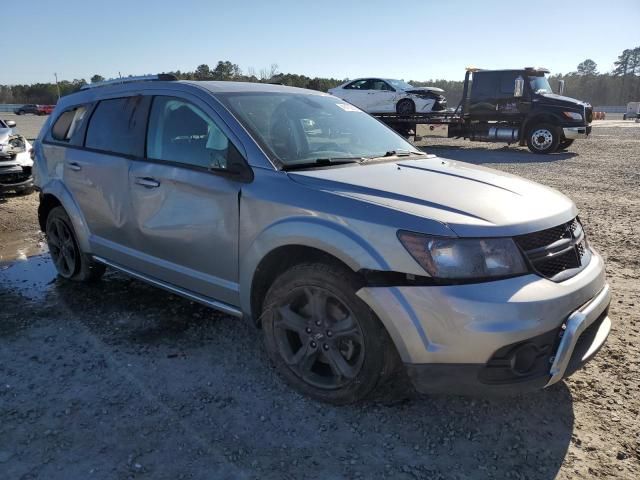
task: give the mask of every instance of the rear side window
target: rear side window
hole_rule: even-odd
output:
[[[104,100],[99,103],[91,117],[87,130],[85,143],[85,147],[108,152],[141,157],[143,155],[146,115],[150,97],[134,96],[123,98]]]
[[[68,142],[78,130],[86,114],[87,109],[83,106],[79,106],[64,112],[56,121],[52,128],[51,133],[52,138],[58,141]]]

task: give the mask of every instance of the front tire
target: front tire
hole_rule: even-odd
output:
[[[531,127],[527,136],[527,145],[530,151],[537,154],[548,154],[556,151],[560,142],[560,133],[559,128],[551,124],[541,123]]]
[[[75,232],[71,221],[63,207],[54,207],[47,216],[45,231],[51,257],[58,273],[61,277],[69,280],[86,282],[98,280],[105,272],[105,266],[96,262],[88,255],[82,252],[79,246]]]
[[[377,317],[355,293],[361,286],[358,277],[351,271],[334,265],[306,263],[292,267],[276,279],[264,300],[262,320],[266,350],[276,369],[294,389],[317,400],[334,404],[348,404],[362,400],[395,371],[398,357],[391,340]]]
[[[415,104],[412,100],[408,99],[402,99],[397,103],[396,108],[398,115],[410,115],[415,113]]]

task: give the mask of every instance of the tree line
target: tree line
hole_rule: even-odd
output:
[[[594,105],[623,105],[630,101],[640,101],[640,46],[632,49],[625,49],[618,57],[611,72],[599,73],[596,63],[592,59],[587,59],[579,64],[575,71],[565,74],[555,74],[550,77],[551,86],[557,92],[560,79],[565,81],[565,95],[587,101]],[[191,80],[225,80],[273,83],[324,91],[339,85],[348,79],[314,77],[298,74],[280,72],[276,63],[257,72],[251,67],[244,73],[239,66],[229,61],[219,61],[214,68],[202,63],[194,71],[188,72],[177,71],[165,72],[175,75],[178,79]],[[19,103],[55,104],[59,95],[63,96],[77,91],[88,82],[84,79],[69,80],[63,80],[57,83],[39,83],[28,85],[0,85],[0,103]],[[414,86],[432,86],[444,89],[450,107],[456,107],[462,97],[463,83],[462,79],[456,81],[437,79],[423,81],[409,80]],[[102,82],[105,78],[98,74],[91,76],[90,83]]]

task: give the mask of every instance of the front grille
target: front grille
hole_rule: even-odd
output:
[[[581,225],[577,216],[572,221],[538,232],[517,236],[514,239],[525,255],[535,272],[544,277],[556,281],[562,281],[575,275],[590,262],[590,253],[586,243],[586,239]]]
[[[0,168],[0,184],[7,185],[11,185],[21,183],[26,181],[30,179],[31,175],[31,167],[23,167],[21,171],[15,171],[14,167],[5,169]],[[9,170],[14,170],[10,172]]]

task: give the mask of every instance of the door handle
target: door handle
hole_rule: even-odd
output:
[[[81,165],[76,162],[69,162],[68,165],[70,169],[76,171],[80,171],[82,167],[81,166]]]
[[[136,177],[135,182],[137,184],[143,186],[147,188],[156,188],[160,186],[160,182],[152,178],[146,177]]]

